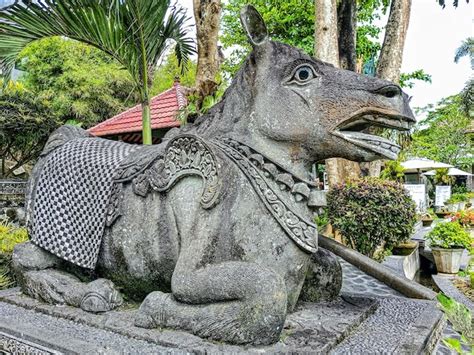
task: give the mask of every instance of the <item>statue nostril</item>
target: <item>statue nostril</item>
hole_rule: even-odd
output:
[[[390,85],[381,88],[376,91],[377,94],[382,95],[388,98],[391,98],[402,95],[401,94],[401,92],[400,88],[394,85]]]

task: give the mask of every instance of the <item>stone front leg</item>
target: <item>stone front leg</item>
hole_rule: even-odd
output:
[[[334,254],[320,247],[317,252],[311,255],[311,263],[306,275],[306,278],[299,298],[301,301],[314,302],[331,301],[338,297],[342,284],[342,269],[340,264]]]
[[[214,265],[209,265],[192,271],[179,264],[172,278],[172,294],[157,292],[150,293],[140,307],[136,320],[136,325],[141,327],[152,328],[160,326],[186,330],[201,337],[237,344],[270,344],[278,341],[286,316],[287,295],[284,281],[279,275],[256,264],[244,262],[226,262]]]
[[[26,242],[15,246],[12,259],[12,264],[19,283],[23,292],[32,297],[53,304],[64,304],[81,308],[86,311],[93,312],[102,312],[112,310],[118,306],[123,302],[122,298],[111,281],[104,279],[98,279],[88,283],[83,283],[76,277],[71,274],[60,270],[64,262],[50,253],[36,246],[30,242]]]

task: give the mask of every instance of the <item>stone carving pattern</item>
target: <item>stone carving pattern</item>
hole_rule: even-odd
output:
[[[165,149],[164,154],[158,153],[156,149],[146,148],[146,151],[139,152],[139,156],[126,162],[123,166],[115,175],[115,186],[110,197],[107,220],[107,225],[111,226],[121,213],[121,202],[123,198],[123,192],[120,183],[132,180],[133,193],[144,197],[152,190],[162,192],[168,190],[183,177],[191,175],[199,175],[204,181],[204,188],[201,198],[201,205],[205,208],[212,208],[218,200],[221,184],[217,159],[212,151],[201,138],[193,135],[181,135],[169,141]]]
[[[239,151],[237,144],[230,145],[228,140],[215,140],[214,142],[230,159],[234,161],[247,177],[257,193],[273,216],[278,222],[293,241],[303,250],[310,253],[317,251],[317,231],[316,227],[313,223],[306,221],[282,202],[269,185],[264,177],[250,160],[245,157],[244,149]]]
[[[58,354],[57,352],[53,352],[40,349],[32,345],[27,344],[15,338],[6,335],[0,332],[0,352],[8,354],[31,355],[43,355]]]

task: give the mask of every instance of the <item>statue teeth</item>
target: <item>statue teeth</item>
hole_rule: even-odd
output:
[[[292,189],[292,193],[295,194],[295,198],[298,202],[309,197],[310,193],[310,188],[304,183],[295,183]]]
[[[262,168],[266,177],[270,177],[270,176],[274,178],[278,175],[278,170],[276,166],[274,164],[270,163],[265,163]]]
[[[382,148],[388,149],[392,146],[389,144],[385,143],[381,143]]]
[[[279,184],[280,188],[281,189],[283,190],[287,188],[291,189],[293,187],[294,183],[294,181],[291,175],[287,173],[281,173],[283,174],[279,174],[276,176],[276,180]]]
[[[253,154],[249,156],[249,160],[255,163],[256,163],[257,166],[261,167],[264,163],[264,159],[262,155],[258,154]]]
[[[252,156],[251,153],[252,155],[250,148],[246,146],[242,145],[238,147],[240,148],[239,149],[246,157],[250,157]]]

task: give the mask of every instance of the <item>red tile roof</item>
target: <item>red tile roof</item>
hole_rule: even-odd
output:
[[[174,127],[180,126],[180,122],[176,119],[177,111],[186,106],[187,102],[182,88],[178,82],[175,82],[173,87],[154,97],[150,100],[151,122],[151,128],[154,129]],[[89,129],[88,132],[96,136],[104,136],[121,134],[135,132],[141,132],[142,128],[141,105],[139,104]]]

